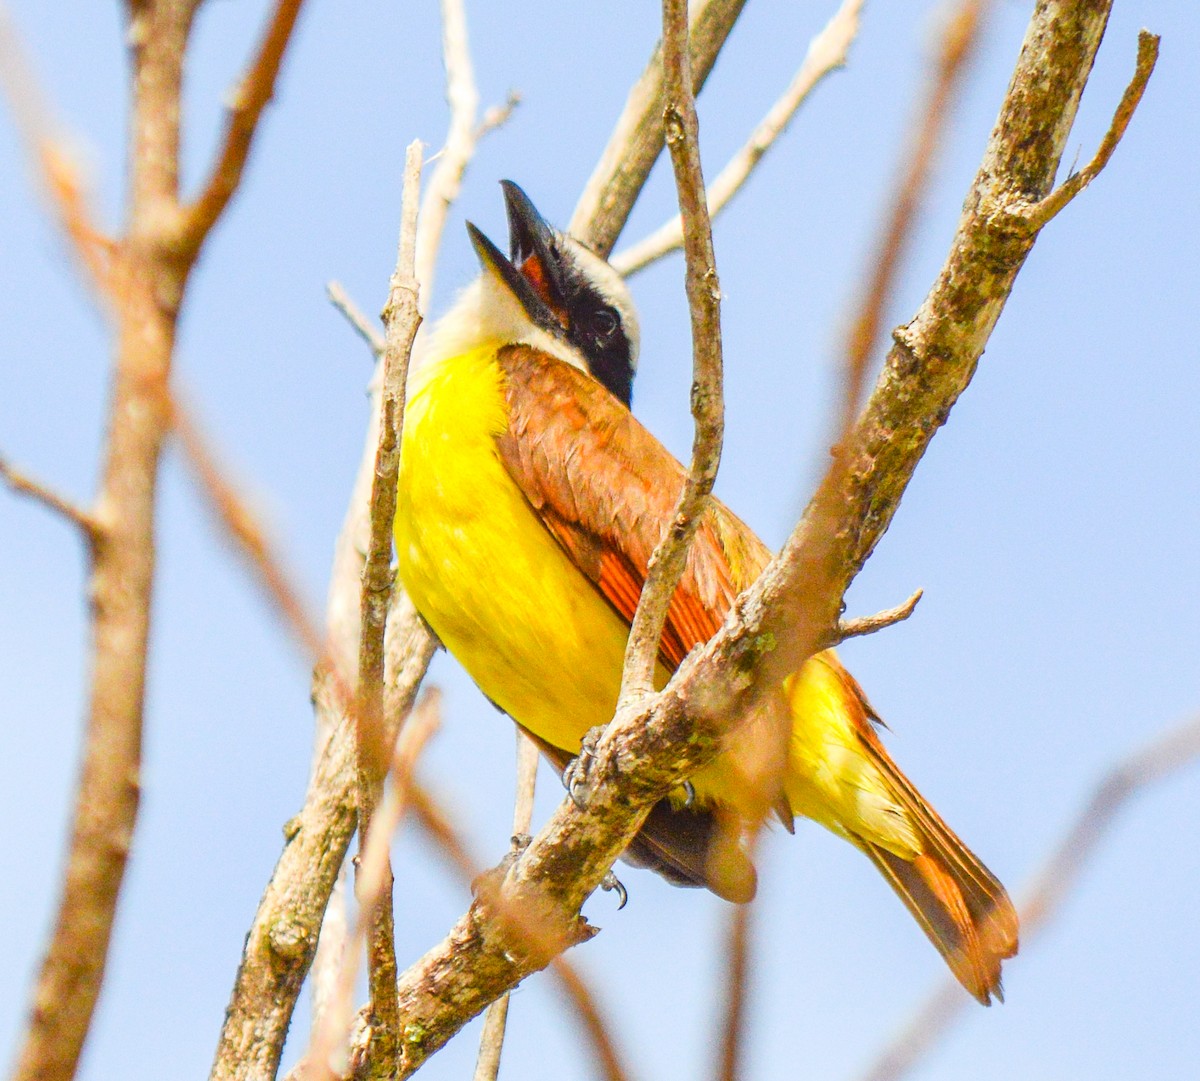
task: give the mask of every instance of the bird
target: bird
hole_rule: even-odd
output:
[[[560,770],[574,759],[587,732],[610,721],[617,702],[626,643],[651,554],[670,523],[687,472],[630,411],[640,332],[637,313],[625,282],[603,258],[546,222],[519,185],[502,180],[509,235],[508,257],[472,222],[466,227],[482,269],[430,331],[410,377],[403,429],[394,534],[398,578],[425,621],[489,699],[526,731]],[[737,825],[762,821],[764,805],[791,831],[794,816],[810,818],[861,850],[899,896],[964,988],[983,1005],[1002,999],[1001,964],[1018,950],[1018,917],[1003,886],[936,813],[888,755],[876,729],[883,725],[859,685],[830,649],[811,657],[772,694],[786,719],[786,748],[770,792],[761,792],[763,729],[752,720],[737,728],[715,759],[654,807],[623,858],[682,886],[703,887],[738,904],[754,897],[757,872]],[[714,498],[702,518],[660,640],[657,677],[661,686],[690,650],[715,634],[738,595],[764,570],[772,553],[733,512]]]

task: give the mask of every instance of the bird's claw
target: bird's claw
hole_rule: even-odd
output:
[[[590,771],[596,752],[597,747],[604,730],[603,726],[597,726],[588,730],[581,741],[579,754],[567,764],[562,776],[563,783],[571,799],[580,810],[586,809],[591,796],[592,786]]]
[[[600,883],[600,888],[606,892],[615,891],[619,899],[618,911],[624,908],[628,900],[628,894],[626,889],[611,869],[605,875]]]

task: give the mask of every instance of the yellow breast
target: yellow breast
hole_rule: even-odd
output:
[[[502,375],[495,361],[497,342],[431,364],[416,375],[406,411],[396,522],[399,578],[432,628],[491,700],[541,738],[574,751],[586,729],[612,719],[628,629],[540,523],[498,457],[494,437],[508,427]]]

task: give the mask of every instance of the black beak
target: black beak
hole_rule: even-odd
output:
[[[510,258],[505,258],[496,246],[472,223],[467,223],[468,232],[482,264],[500,277],[519,300],[533,321],[544,328],[561,332],[565,322],[566,307],[556,233],[544,220],[521,188],[511,181],[505,180],[501,182],[504,195],[509,228]]]
[[[561,325],[550,308],[538,294],[530,282],[481,230],[468,220],[466,224],[467,231],[485,272],[489,272],[500,278],[522,305],[535,324],[549,330],[561,329]]]

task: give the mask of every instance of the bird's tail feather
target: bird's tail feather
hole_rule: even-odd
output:
[[[871,842],[858,839],[858,843],[900,897],[964,987],[981,1003],[988,1006],[993,996],[1002,1002],[1001,962],[1018,951],[1018,916],[1003,886],[934,811],[891,760],[881,746],[871,746],[871,754],[920,838],[921,852],[909,860]]]

